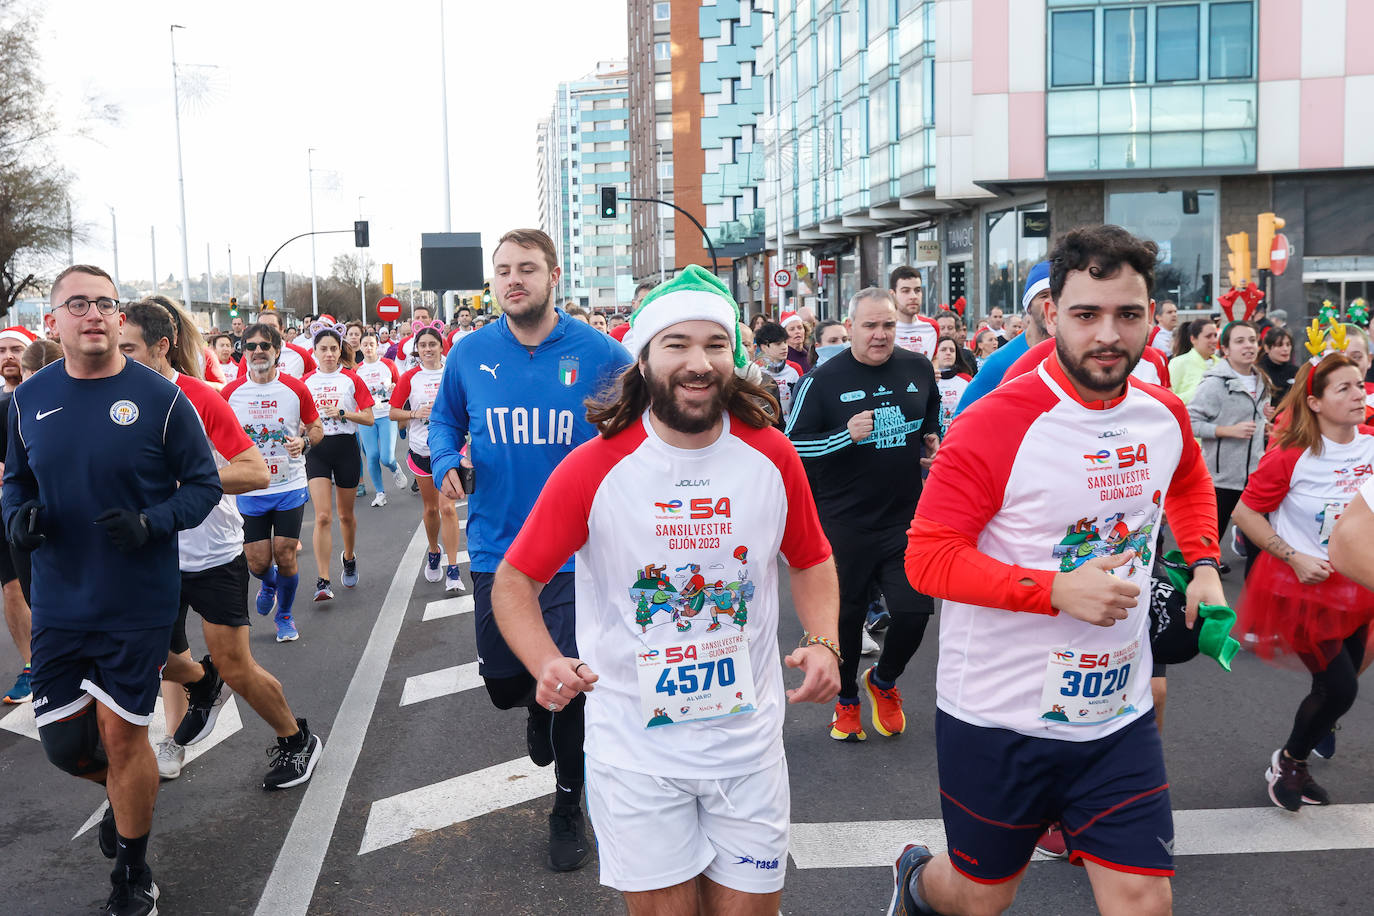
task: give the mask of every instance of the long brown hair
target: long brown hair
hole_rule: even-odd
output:
[[[611,387],[586,401],[588,422],[595,424],[603,438],[610,438],[638,422],[650,404],[650,390],[637,362],[626,368]],[[759,429],[772,425],[780,414],[779,403],[769,392],[752,382],[732,372],[729,397],[726,408],[733,417],[753,428]]]
[[[155,294],[144,298],[140,302],[157,304],[167,311],[176,332],[174,339],[168,341],[171,345],[168,355],[168,361],[174,370],[181,374],[204,380],[201,359],[205,346],[205,341],[190,316],[178,302],[160,294]]]
[[[1288,423],[1277,435],[1276,443],[1279,448],[1302,447],[1319,456],[1322,450],[1322,437],[1317,415],[1306,402],[1309,395],[1318,398],[1323,397],[1332,372],[1345,367],[1359,369],[1354,362],[1341,353],[1331,353],[1324,358],[1314,367],[1309,361],[1300,366],[1294,382],[1280,404],[1279,413],[1287,415]]]

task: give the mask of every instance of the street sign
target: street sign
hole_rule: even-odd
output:
[[[818,261],[817,272],[820,277],[823,278],[829,275],[835,275],[837,268],[837,263],[835,259],[822,259]]]
[[[1287,265],[1290,254],[1289,242],[1284,234],[1279,233],[1274,236],[1270,252],[1270,272],[1276,276],[1282,275]]]
[[[388,295],[379,299],[376,308],[377,317],[382,320],[391,321],[399,319],[402,312],[402,303],[397,298]]]
[[[791,286],[793,281],[793,276],[791,271],[785,268],[780,268],[775,271],[772,278],[775,286],[781,288],[787,288]]]

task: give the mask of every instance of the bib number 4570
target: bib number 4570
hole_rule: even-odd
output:
[[[735,681],[735,669],[733,659],[727,657],[721,659],[677,666],[676,668],[664,668],[656,684],[656,691],[673,697],[680,691],[687,694],[710,690],[713,684],[720,686],[731,686]]]

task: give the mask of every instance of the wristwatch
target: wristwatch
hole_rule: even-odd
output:
[[[1204,557],[1190,563],[1188,567],[1190,573],[1194,571],[1201,566],[1208,566],[1214,568],[1220,573],[1220,564],[1218,560],[1210,557]]]
[[[346,413],[344,408],[341,407],[337,408],[338,412],[337,419],[342,420],[346,419],[345,413]]]

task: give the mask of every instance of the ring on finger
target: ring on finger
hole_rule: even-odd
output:
[[[563,683],[560,681],[556,683],[555,689],[555,693],[561,694],[561,690],[563,689]]]
[[[558,709],[557,703],[551,701],[548,705],[548,710],[555,713]]]

